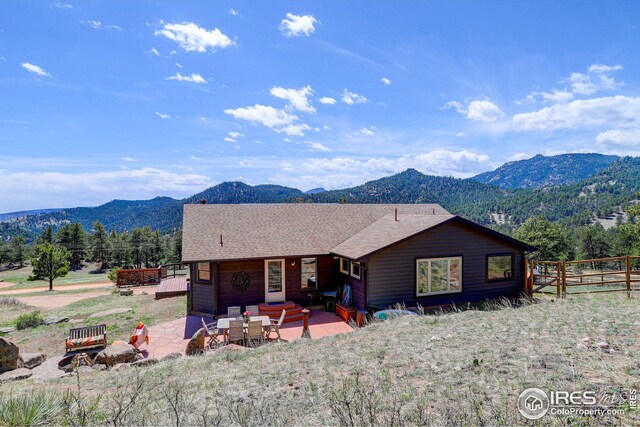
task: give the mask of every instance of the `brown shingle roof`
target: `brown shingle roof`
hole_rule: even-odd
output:
[[[385,216],[394,213],[394,209],[398,209],[399,217],[408,214],[423,216],[433,216],[450,215],[447,211],[437,204],[283,204],[185,205],[183,224],[183,262],[279,257],[327,254],[334,248]],[[223,246],[219,245],[222,234]]]
[[[398,215],[398,221],[395,220],[394,214],[388,214],[343,242],[332,249],[331,252],[338,255],[353,259],[358,259],[400,241],[455,218],[455,215],[424,215],[406,214]]]

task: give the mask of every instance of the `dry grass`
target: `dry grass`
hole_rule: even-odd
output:
[[[537,387],[548,390],[592,390],[603,392],[616,388],[640,388],[639,331],[640,307],[637,300],[601,295],[597,297],[579,296],[564,300],[549,300],[516,308],[507,303],[494,305],[488,310],[470,310],[437,315],[398,318],[384,323],[375,323],[353,333],[316,340],[268,345],[255,350],[217,353],[162,363],[148,368],[85,374],[81,379],[85,404],[96,403],[95,422],[113,419],[116,408],[129,407],[133,398],[136,409],[120,419],[121,424],[191,425],[530,425],[517,413],[516,402],[519,393],[527,387]],[[626,425],[640,422],[637,412],[628,411],[620,418],[566,418],[547,416],[540,420],[539,425]],[[614,352],[606,352],[594,346],[586,348],[577,345],[586,336],[594,342],[607,341]],[[47,385],[60,390],[75,390],[75,380],[67,378]],[[32,387],[28,382],[17,387]]]

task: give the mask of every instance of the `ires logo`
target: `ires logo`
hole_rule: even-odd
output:
[[[598,401],[596,392],[592,391],[576,391],[572,392],[564,391],[551,391],[549,397],[549,402],[551,406],[562,405],[595,405]]]

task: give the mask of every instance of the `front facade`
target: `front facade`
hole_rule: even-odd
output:
[[[190,313],[213,315],[226,313],[227,307],[291,301],[304,306],[317,302],[324,291],[341,290],[346,283],[351,286],[352,306],[359,309],[383,309],[395,303],[403,303],[408,307],[420,304],[425,307],[482,300],[491,298],[516,296],[522,292],[524,283],[523,270],[525,251],[534,249],[525,244],[447,212],[437,205],[347,205],[282,204],[274,205],[185,205],[183,240],[183,262],[189,264],[191,270]]]

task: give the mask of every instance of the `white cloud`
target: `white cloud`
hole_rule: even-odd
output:
[[[640,149],[640,128],[631,128],[629,129],[616,129],[608,130],[597,135],[596,138],[596,142],[604,146],[624,148],[631,148]]]
[[[290,162],[281,162],[281,170],[287,172],[292,172],[296,170]]]
[[[131,157],[121,157],[121,160],[129,162],[135,162],[136,160]]]
[[[270,91],[272,96],[289,101],[291,107],[299,111],[309,113],[313,113],[317,110],[311,105],[310,106],[308,97],[312,95],[314,90],[308,85],[299,89],[286,89],[282,87],[273,87]]]
[[[214,183],[209,177],[195,174],[181,174],[162,169],[148,168],[112,171],[75,173],[43,172],[9,172],[0,170],[0,198],[5,201],[2,207],[9,211],[26,209],[53,207],[92,206],[104,203],[115,198],[122,199],[145,199],[163,195],[182,198],[200,191]],[[19,193],[14,190],[20,188]]]
[[[171,116],[165,113],[161,112],[155,112],[155,113],[159,118],[163,119],[167,119],[171,117]]]
[[[516,153],[509,157],[509,161],[518,161],[528,159],[534,156],[532,154],[526,153],[520,152],[522,153]]]
[[[90,20],[88,21],[81,21],[82,24],[86,24],[90,26],[95,29],[102,30],[112,30],[121,31],[122,29],[120,26],[116,25],[105,25],[100,21],[94,20]]]
[[[190,75],[183,75],[179,72],[174,75],[175,76],[166,77],[165,80],[172,80],[186,82],[190,82],[199,84],[203,84],[207,83],[207,80],[203,78],[200,74],[194,73],[189,76]]]
[[[52,77],[50,73],[45,70],[41,67],[27,62],[21,64],[22,67],[28,71],[39,76],[44,77]]]
[[[277,109],[273,107],[256,104],[255,106],[233,109],[225,109],[224,113],[239,119],[261,124],[272,129],[282,127],[294,123],[298,118],[298,117],[285,111]]]
[[[534,102],[541,98],[544,101],[555,103],[566,102],[573,100],[574,94],[568,91],[564,90],[555,90],[555,89],[550,92],[533,92],[526,97],[527,101]]]
[[[572,90],[575,94],[586,95],[591,95],[598,91],[614,89],[623,85],[623,83],[615,81],[615,79],[608,74],[612,72],[621,70],[623,67],[620,65],[611,66],[603,64],[592,64],[588,69],[587,74],[579,73],[572,73],[567,81],[571,86]]]
[[[391,80],[385,77],[384,77],[382,78],[381,79],[381,83],[386,86],[391,84]]]
[[[492,122],[504,117],[505,115],[496,104],[489,100],[473,100],[468,102],[466,106],[457,101],[450,101],[441,107],[442,110],[453,109],[458,113],[464,115],[467,119],[475,121]]]
[[[295,124],[288,125],[279,129],[273,129],[280,133],[283,132],[291,136],[303,136],[305,131],[313,129],[305,123],[297,123]]]
[[[246,136],[245,135],[239,132],[232,132],[234,131],[228,133],[228,135],[232,138],[236,139],[242,137]]]
[[[368,101],[366,97],[353,92],[351,92],[347,89],[344,89],[343,93],[341,98],[344,103],[348,105],[359,104],[365,103]]]
[[[159,51],[155,48],[151,48],[150,52],[154,55],[156,56],[160,56],[160,55]]]
[[[224,140],[226,142],[235,142],[237,141],[233,138],[229,137],[225,137]]]
[[[319,99],[319,102],[323,104],[333,105],[337,103],[336,99],[329,97],[323,97]]]
[[[55,2],[54,5],[55,8],[62,9],[67,9],[65,10],[73,9],[73,6],[70,4],[68,4],[60,2]]]
[[[372,130],[376,128],[371,127],[373,128],[363,128],[359,131],[362,135],[369,136],[374,136],[375,134],[374,130]]]
[[[588,72],[599,73],[609,73],[609,72],[622,70],[624,68],[620,65],[610,66],[603,64],[593,64],[588,68]]]
[[[178,68],[182,69],[183,67],[181,64],[176,62],[175,64]]]
[[[238,16],[239,14],[240,13],[236,10],[232,8],[230,9],[229,10],[229,14],[233,16]]]
[[[304,144],[308,146],[311,151],[328,152],[332,151],[331,150],[330,148],[322,144],[317,142],[305,141]]]
[[[291,13],[287,13],[286,18],[281,21],[279,29],[285,37],[289,37],[308,36],[314,32],[315,32],[315,28],[314,24],[318,21],[311,15],[295,15]]]
[[[640,124],[640,98],[623,96],[619,96],[595,98],[583,100],[575,100],[568,103],[552,105],[533,112],[517,114],[512,118],[517,130],[544,130],[549,131],[561,129],[571,129],[584,128],[591,129],[604,126],[613,127],[622,127]]]
[[[203,53],[207,51],[214,51],[219,48],[226,48],[235,44],[228,36],[224,34],[217,28],[209,31],[191,22],[187,22],[180,24],[165,24],[161,30],[154,31],[156,36],[163,36],[178,43],[185,51],[194,51]]]

